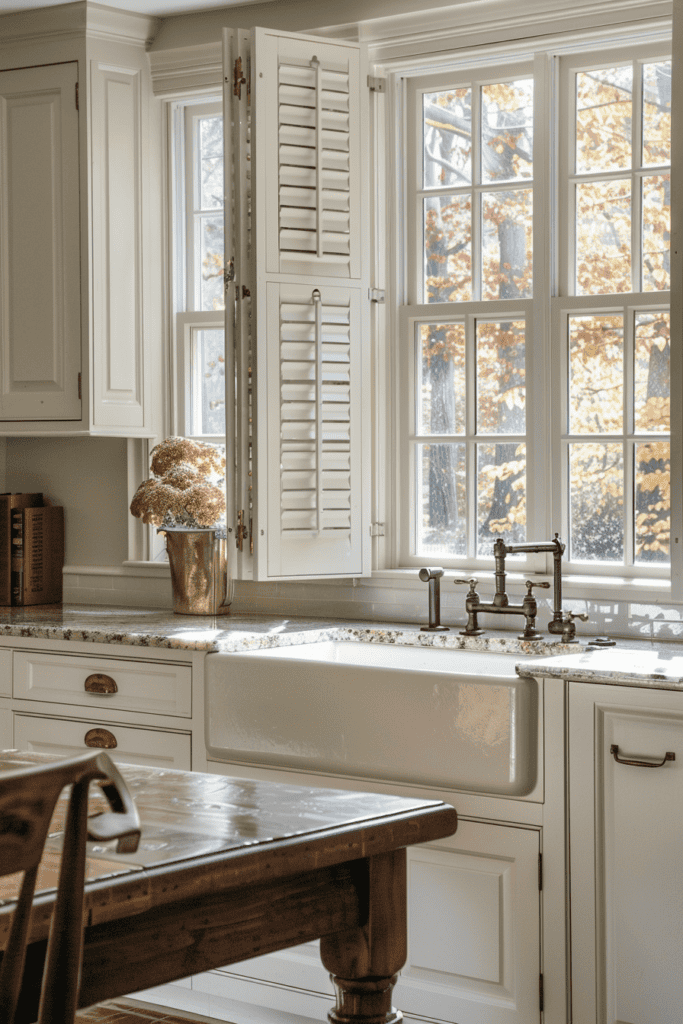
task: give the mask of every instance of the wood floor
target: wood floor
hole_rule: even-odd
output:
[[[182,1016],[168,1010],[155,1010],[128,1005],[122,1002],[114,1001],[96,1005],[85,1010],[79,1011],[76,1015],[76,1024],[196,1024],[203,1021],[210,1021],[210,1018],[194,1015],[190,1017]]]

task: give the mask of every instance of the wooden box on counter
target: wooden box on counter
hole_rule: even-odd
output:
[[[0,494],[0,606],[21,606],[60,603],[62,599],[62,574],[64,558],[64,511],[62,506],[54,506],[40,493]]]

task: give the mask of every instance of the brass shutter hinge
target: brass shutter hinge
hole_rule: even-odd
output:
[[[242,551],[244,542],[247,538],[248,534],[247,528],[244,521],[244,510],[240,510],[237,517],[238,521],[236,535],[236,546],[238,550]]]
[[[78,374],[78,399],[81,400],[82,398],[82,375],[80,371]]]
[[[381,537],[385,536],[385,524],[382,522],[373,522],[370,526],[370,537]]]
[[[233,75],[233,94],[239,99],[241,99],[241,86],[246,83],[247,79],[243,76],[242,61],[241,56],[238,56],[234,62]]]
[[[367,80],[367,84],[370,91],[381,93],[386,93],[386,79],[383,77],[377,77],[368,75]]]

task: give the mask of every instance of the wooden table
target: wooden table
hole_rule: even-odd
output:
[[[402,1017],[391,1005],[393,985],[406,958],[406,846],[453,835],[458,821],[454,808],[441,802],[229,778],[222,776],[121,765],[120,769],[137,804],[143,828],[138,853],[118,856],[113,845],[88,844],[83,971],[80,1003],[83,1007],[312,940],[321,938],[321,958],[335,985],[336,1006],[328,1016],[332,1024],[392,1024]],[[20,1020],[34,1021],[37,1007],[36,979],[45,950],[59,856],[63,806],[58,805],[41,867],[32,930]],[[0,950],[5,946],[17,877],[0,880]],[[47,755],[0,751],[0,771],[48,761]],[[92,811],[105,808],[93,785]]]

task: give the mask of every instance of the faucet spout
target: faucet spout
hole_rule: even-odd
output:
[[[562,605],[562,582],[561,559],[567,547],[556,532],[554,539],[550,541],[522,543],[514,545],[508,545],[500,538],[494,543],[494,556],[496,560],[496,584],[498,588],[498,574],[499,558],[502,562],[502,583],[504,591],[505,569],[505,555],[515,553],[537,553],[548,552],[553,554],[553,615],[548,625],[548,629],[551,634],[563,634],[564,627]]]

